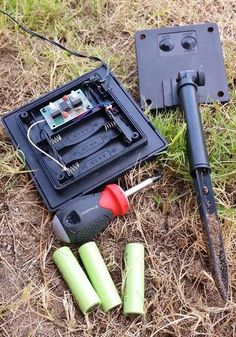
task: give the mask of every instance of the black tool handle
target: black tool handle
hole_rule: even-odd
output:
[[[106,228],[113,218],[113,214],[112,210],[104,208],[99,205],[99,201],[101,196],[100,192],[82,197],[78,197],[66,203],[56,214],[53,219],[53,225],[54,231],[59,239],[65,242],[72,243],[82,243],[87,242],[93,240],[95,236]]]
[[[203,130],[197,98],[197,85],[193,79],[193,75],[186,72],[183,72],[185,76],[180,76],[178,80],[177,91],[180,105],[184,111],[184,115],[187,126],[187,138],[188,154],[190,166],[190,172],[193,176],[196,168],[205,168],[210,170],[210,166],[207,153],[203,132]]]
[[[54,232],[63,242],[82,243],[93,240],[96,235],[104,230],[115,216],[119,216],[123,215],[128,211],[129,203],[125,193],[118,185],[109,183],[101,193],[92,194],[82,197],[78,197],[67,202],[62,209],[57,212],[53,219]]]

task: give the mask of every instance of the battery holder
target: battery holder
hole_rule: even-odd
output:
[[[110,182],[114,181],[128,170],[145,160],[148,160],[158,153],[166,148],[167,143],[146,117],[138,106],[111,72],[105,82],[99,81],[105,76],[107,69],[102,66],[72,81],[10,113],[6,114],[3,118],[3,122],[15,146],[23,152],[30,173],[44,202],[49,210],[55,211],[66,202],[74,197],[95,191]]]

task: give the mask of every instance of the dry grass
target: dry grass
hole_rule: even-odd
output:
[[[235,180],[236,166],[235,118],[236,92],[235,88],[236,50],[236,6],[234,0],[158,1],[97,0],[85,1],[65,0],[61,1],[1,0],[0,4],[21,19],[30,27],[51,37],[63,39],[67,45],[89,53],[98,54],[108,60],[113,70],[128,89],[138,98],[136,70],[133,36],[135,31],[142,28],[212,21],[219,22],[224,47],[227,72],[232,98],[228,106],[203,107],[203,116],[213,171],[216,195],[220,216],[223,222],[223,230],[230,271],[230,300],[225,304],[220,300],[210,274],[192,184],[187,171],[184,155],[184,135],[185,129],[180,113],[174,111],[166,116],[152,117],[153,121],[161,130],[171,144],[169,152],[161,157],[157,163],[130,172],[120,183],[124,186],[129,186],[152,173],[157,164],[164,171],[161,182],[132,198],[130,212],[125,218],[117,220],[96,240],[119,289],[121,289],[123,265],[122,257],[126,242],[139,240],[145,243],[146,251],[146,314],[142,317],[125,317],[118,309],[106,314],[98,310],[84,317],[74,305],[71,296],[52,262],[52,252],[62,244],[54,238],[51,226],[51,217],[43,205],[29,176],[25,173],[20,157],[14,150],[4,131],[0,127],[0,252],[1,256],[0,283],[0,337],[64,337],[87,336],[119,337],[236,336],[236,272],[235,263],[236,233],[235,224],[236,184]],[[0,71],[1,113],[12,110],[25,102],[90,69],[92,65],[68,56],[35,39],[30,39],[5,18],[0,17]]]

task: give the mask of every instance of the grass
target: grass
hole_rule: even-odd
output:
[[[54,238],[51,226],[51,216],[44,207],[24,167],[21,155],[15,151],[2,127],[0,127],[0,228],[1,237],[0,250],[1,258],[0,327],[1,337],[84,336],[150,337],[191,336],[235,336],[236,292],[235,246],[236,232],[235,226],[236,220],[236,179],[236,88],[235,70],[236,26],[233,0],[174,1],[164,0],[158,1],[96,0],[86,1],[64,0],[59,1],[53,0],[0,0],[0,7],[7,10],[31,29],[60,41],[70,48],[89,54],[97,55],[105,59],[127,89],[138,99],[135,53],[133,35],[137,29],[211,21],[219,22],[224,49],[226,68],[232,101],[225,105],[202,106],[202,116],[212,170],[212,174],[219,214],[222,221],[225,245],[228,258],[230,277],[230,298],[227,304],[222,303],[217,294],[207,263],[207,256],[186,157],[185,142],[186,128],[181,111],[174,109],[165,113],[156,115],[146,111],[148,116],[169,142],[169,149],[154,162],[131,171],[121,181],[122,185],[129,186],[152,174],[158,166],[163,172],[161,182],[131,199],[131,209],[125,218],[118,219],[96,240],[119,290],[122,286],[123,252],[127,241],[141,241],[145,243],[146,255],[146,272],[145,315],[141,317],[125,317],[118,309],[106,314],[98,310],[83,318],[52,262],[51,253],[62,244]],[[96,64],[73,57],[35,38],[30,38],[6,18],[0,15],[0,70],[1,114],[10,111],[28,101],[92,69]]]

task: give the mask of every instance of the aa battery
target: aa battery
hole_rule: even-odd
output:
[[[124,314],[144,314],[144,248],[143,244],[139,243],[130,243],[126,245],[124,256],[125,264],[124,287],[123,306],[123,310]]]
[[[80,247],[78,251],[86,271],[93,286],[101,300],[102,307],[105,312],[121,304],[122,302],[117,290],[107,268],[103,259],[95,242],[88,242]]]
[[[101,302],[99,298],[81,267],[69,247],[62,247],[53,253],[53,259],[68,286],[74,297],[83,314],[84,314],[92,310],[101,304]]]

